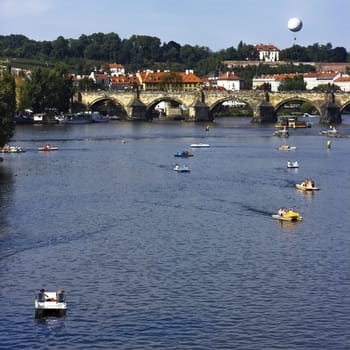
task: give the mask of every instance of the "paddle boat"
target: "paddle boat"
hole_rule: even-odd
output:
[[[283,137],[288,138],[289,137],[289,133],[286,127],[285,126],[282,130],[278,130],[273,133],[274,136]]]
[[[201,143],[193,143],[195,144],[191,144],[190,147],[193,148],[203,148],[210,147],[210,146],[209,144]]]
[[[17,146],[6,145],[0,149],[1,152],[4,153],[18,153],[25,152],[23,148],[21,146],[15,145]]]
[[[287,168],[299,168],[299,164],[298,161],[288,161],[287,164]]]
[[[45,289],[40,289],[39,293],[36,294],[35,299],[35,318],[39,318],[49,316],[56,316],[61,317],[66,315],[67,304],[66,303],[66,295],[63,289],[56,292],[46,292]]]
[[[321,131],[320,134],[321,135],[330,136],[330,137],[334,136],[339,135],[339,133],[336,129],[335,127],[331,126],[330,126],[328,130]]]
[[[186,165],[184,165],[176,164],[173,170],[177,172],[190,172],[190,168]]]
[[[296,184],[296,189],[304,191],[315,191],[320,190],[319,188],[315,186],[314,181],[312,180],[307,179],[300,184]]]
[[[192,154],[188,151],[187,150],[185,151],[179,151],[174,154],[175,157],[180,157],[184,158],[191,157],[194,155]]]
[[[274,219],[282,221],[287,221],[291,222],[298,221],[302,221],[302,216],[297,212],[293,210],[293,208],[286,210],[284,208],[280,208],[277,214],[273,214],[272,217]]]
[[[41,147],[37,149],[40,151],[54,151],[58,150],[58,148],[50,145],[51,144],[48,144],[44,145]]]
[[[281,145],[278,149],[278,150],[283,151],[288,151],[295,150],[296,148],[295,146],[283,145]]]

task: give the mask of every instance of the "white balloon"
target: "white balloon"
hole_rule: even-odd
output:
[[[303,25],[302,20],[296,17],[292,17],[294,18],[289,19],[288,24],[288,29],[293,32],[297,32],[301,30]]]

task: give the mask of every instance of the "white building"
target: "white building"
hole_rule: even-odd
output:
[[[336,78],[333,83],[339,87],[343,92],[350,92],[350,76],[342,76],[337,78]]]
[[[337,78],[341,77],[343,73],[335,72],[321,72],[319,73],[307,73],[303,75],[304,82],[306,83],[306,89],[308,90],[312,90],[312,89],[321,85],[333,84]]]
[[[228,91],[238,91],[242,89],[244,84],[243,85],[244,81],[239,77],[232,72],[226,72],[218,78],[217,78],[216,82],[218,87],[221,87]]]
[[[271,62],[279,61],[279,49],[273,45],[271,44],[257,44],[254,46],[258,52],[259,58],[260,61]]]
[[[259,90],[263,89],[264,84],[269,86],[269,91],[273,92],[277,92],[279,91],[279,87],[282,81],[287,78],[293,78],[299,75],[297,74],[275,74],[271,75],[263,75],[258,77],[254,77],[252,81],[252,89],[254,90],[258,89]]]
[[[123,65],[119,64],[109,64],[110,75],[112,76],[116,76],[125,75],[125,69]]]

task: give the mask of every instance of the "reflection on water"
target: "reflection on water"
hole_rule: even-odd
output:
[[[292,131],[288,142],[298,147],[293,155],[301,167],[295,171],[286,168],[290,153],[277,151],[282,140],[272,136],[273,126],[256,126],[239,119],[223,119],[215,122],[207,133],[204,124],[170,123],[108,123],[104,125],[17,127],[14,139],[28,151],[22,154],[5,155],[0,167],[1,240],[0,249],[0,343],[4,348],[145,349],[254,349],[258,348],[325,349],[345,349],[350,346],[348,331],[350,323],[350,281],[348,277],[350,262],[349,221],[339,219],[339,212],[346,218],[350,215],[349,186],[334,186],[334,183],[348,184],[350,177],[346,160],[349,156],[348,139],[334,139],[330,152],[325,147],[326,139],[318,135],[318,127]],[[62,288],[67,291],[67,317],[34,320],[34,292],[42,287],[51,292]],[[200,140],[209,143],[211,148],[190,150],[195,155],[186,161],[192,170],[190,174],[177,174],[172,170],[176,161],[173,154]],[[303,217],[303,222],[291,223],[274,221],[271,216],[281,206],[295,208]],[[306,178],[313,178],[321,189],[317,194],[297,192],[294,185]],[[48,142],[60,148],[57,152],[38,152],[36,147]]]

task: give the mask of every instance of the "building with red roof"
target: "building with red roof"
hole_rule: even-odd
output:
[[[160,72],[146,71],[138,72],[137,75],[142,90],[149,91],[161,90],[166,91],[189,91],[198,90],[202,85],[202,80],[197,76],[191,70],[187,70],[184,72],[176,72],[166,71]]]

